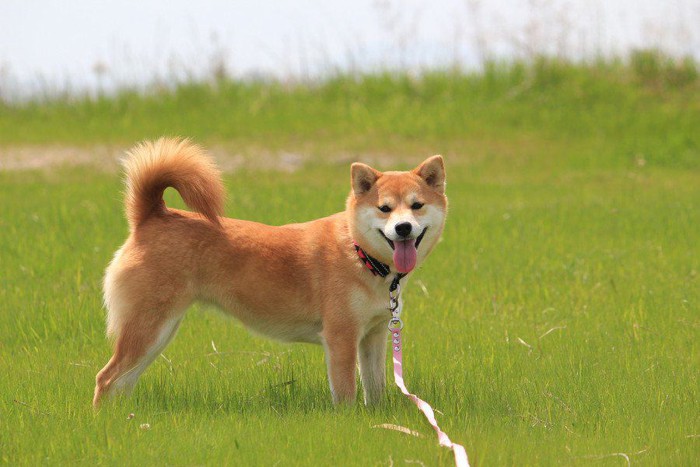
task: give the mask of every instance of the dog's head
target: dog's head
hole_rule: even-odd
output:
[[[380,172],[365,164],[359,163],[352,164],[351,171],[352,190],[347,201],[347,210],[349,215],[351,234],[356,242],[371,255],[389,265],[398,272],[408,273],[421,263],[437,242],[442,232],[447,212],[447,199],[445,195],[445,171],[442,156],[434,156],[427,159],[412,171],[404,172]]]

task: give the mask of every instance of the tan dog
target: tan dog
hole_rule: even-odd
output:
[[[432,156],[411,172],[380,172],[358,162],[351,167],[352,188],[345,211],[313,221],[279,227],[220,217],[224,201],[224,190],[218,170],[203,150],[185,140],[161,139],[153,143],[142,143],[131,150],[126,161],[126,211],[131,233],[107,269],[104,284],[108,335],[116,341],[113,357],[97,375],[93,404],[97,406],[105,395],[130,390],[147,367],[159,355],[174,336],[188,306],[195,301],[211,302],[255,331],[279,340],[318,343],[325,347],[329,381],[334,402],[352,402],[356,396],[355,372],[358,358],[366,403],[378,402],[384,389],[389,285],[396,276],[393,271],[385,277],[372,272],[359,255],[406,274],[420,264],[439,240],[446,216],[445,175],[442,156]],[[166,187],[174,187],[196,213],[166,208],[162,196]]]

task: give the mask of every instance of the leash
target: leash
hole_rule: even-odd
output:
[[[436,420],[433,408],[427,403],[414,394],[410,393],[405,385],[403,375],[402,338],[403,321],[401,319],[402,305],[399,299],[401,291],[400,280],[407,274],[397,273],[391,283],[389,289],[389,308],[391,315],[388,325],[391,335],[391,341],[393,357],[394,379],[396,384],[403,394],[409,398],[422,412],[438,436],[439,444],[452,450],[454,454],[456,467],[469,467],[468,457],[465,449],[462,445],[452,442],[446,433],[441,430]],[[360,259],[373,274],[385,278],[391,273],[390,267],[369,255],[356,243],[353,244]]]
[[[439,444],[452,450],[454,454],[455,464],[458,467],[469,467],[468,457],[465,449],[462,445],[452,442],[446,433],[441,430],[436,420],[433,408],[426,402],[414,394],[409,392],[405,385],[403,375],[402,338],[401,332],[403,328],[403,322],[400,317],[402,309],[402,305],[399,301],[399,296],[401,291],[400,286],[397,280],[397,286],[395,290],[389,292],[390,300],[389,305],[392,315],[388,324],[388,327],[391,333],[391,338],[393,357],[394,379],[396,384],[404,395],[408,397],[421,411],[435,431],[438,437]]]

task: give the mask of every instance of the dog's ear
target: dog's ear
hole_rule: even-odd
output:
[[[365,164],[361,163],[353,163],[351,166],[351,182],[353,193],[356,195],[360,195],[369,191],[381,175],[382,173]]]
[[[423,179],[428,185],[440,194],[445,194],[445,171],[443,158],[438,154],[427,159],[412,171],[417,175]]]

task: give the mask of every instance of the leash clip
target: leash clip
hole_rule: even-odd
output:
[[[388,329],[393,332],[403,330],[403,322],[400,318],[401,312],[401,305],[399,301],[401,290],[400,284],[396,280],[396,287],[390,288],[389,293],[389,305],[388,309],[390,310],[392,316],[388,323]]]
[[[393,297],[390,297],[389,307],[388,308],[392,314],[395,314],[399,306],[399,302],[397,298]]]
[[[400,284],[396,283],[396,288],[389,290],[389,304],[388,309],[394,317],[398,317],[401,312],[400,307],[399,298],[401,291]]]

